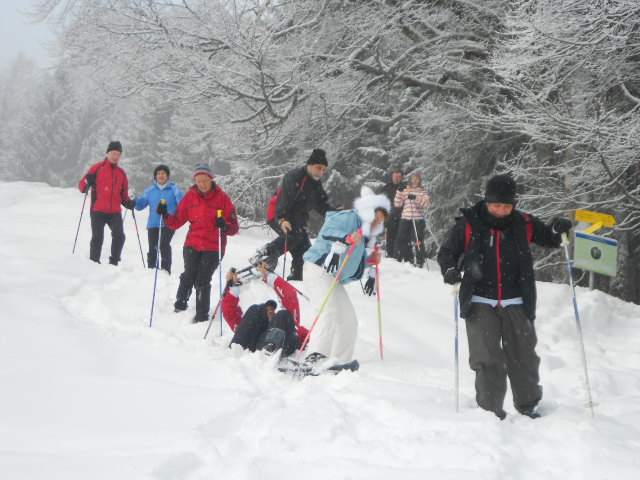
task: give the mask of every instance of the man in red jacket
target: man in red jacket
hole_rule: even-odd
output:
[[[187,303],[194,286],[196,290],[196,315],[193,322],[207,322],[210,305],[211,279],[219,263],[218,255],[224,256],[227,238],[236,234],[239,230],[235,208],[230,198],[214,181],[214,177],[208,165],[200,164],[194,168],[194,179],[196,184],[190,188],[178,205],[174,215],[169,214],[167,204],[159,203],[156,211],[163,219],[165,225],[175,231],[189,221],[190,227],[183,249],[184,271],[181,275],[174,308],[176,312],[187,310]],[[222,245],[219,245],[219,233],[221,233]],[[222,211],[222,216],[218,217],[218,210]]]
[[[122,144],[118,141],[111,141],[108,146],[105,159],[93,165],[79,183],[79,190],[84,193],[91,187],[91,221],[92,235],[90,243],[90,259],[100,264],[101,251],[104,238],[104,228],[107,224],[111,231],[112,236],[110,264],[117,265],[119,261],[125,239],[120,205],[132,210],[135,206],[135,201],[130,199],[128,193],[128,181],[125,171],[117,165],[122,155]]]

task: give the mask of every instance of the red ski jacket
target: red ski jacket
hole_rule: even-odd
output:
[[[222,209],[222,215],[228,227],[227,231],[222,234],[222,254],[225,251],[227,236],[233,236],[239,231],[239,227],[234,205],[226,193],[214,183],[211,191],[206,194],[201,193],[195,185],[191,187],[178,205],[174,214],[167,216],[164,220],[165,225],[172,229],[176,230],[189,221],[190,226],[184,246],[193,248],[199,251],[219,251],[218,238],[218,228],[216,227],[217,211]]]
[[[112,164],[106,157],[104,160],[98,163],[94,164],[80,181],[78,186],[81,192],[85,192],[87,187],[85,178],[87,174],[96,174],[96,187],[92,188],[91,195],[91,210],[107,213],[117,213],[121,212],[120,205],[125,201],[130,201],[128,193],[128,180],[125,171],[116,164]]]
[[[278,277],[275,282],[273,287],[281,302],[284,309],[288,310],[292,315],[296,326],[297,334],[301,344],[303,343],[309,330],[300,324],[300,312],[299,303],[296,290],[293,286],[280,277]],[[239,296],[236,296],[235,292],[230,289],[228,293],[224,296],[221,307],[224,318],[234,333],[237,327],[242,321],[243,312],[239,305]]]

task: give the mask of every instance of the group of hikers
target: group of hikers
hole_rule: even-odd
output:
[[[231,343],[252,351],[260,350],[286,358],[298,350],[306,352],[304,365],[323,365],[329,369],[343,364],[357,370],[354,352],[357,334],[357,314],[343,285],[367,279],[361,290],[371,296],[376,290],[376,269],[382,258],[377,246],[384,238],[387,258],[424,264],[427,258],[424,247],[425,212],[430,202],[419,173],[413,173],[405,184],[402,170],[392,170],[391,179],[378,194],[364,186],[351,209],[331,204],[320,180],[329,166],[325,150],[315,148],[304,165],[286,172],[267,209],[267,224],[278,236],[259,250],[250,260],[259,277],[276,292],[283,309],[273,300],[253,305],[244,312],[238,304],[242,283],[234,268],[226,274],[227,287],[221,301],[222,314],[234,334]],[[446,284],[459,284],[460,316],[466,320],[470,368],[476,372],[476,398],[478,405],[503,420],[506,416],[503,406],[509,377],[515,408],[522,414],[537,419],[536,408],[542,397],[535,333],[536,290],[530,242],[547,247],[560,247],[562,234],[570,232],[571,221],[559,217],[546,224],[534,216],[516,210],[516,181],[505,173],[488,179],[483,199],[469,208],[463,208],[436,255]],[[106,224],[112,232],[110,263],[117,266],[125,239],[120,208],[142,210],[149,206],[148,235],[149,240],[148,267],[171,271],[171,241],[174,232],[188,222],[189,229],[183,249],[184,264],[174,304],[176,312],[185,311],[194,288],[196,308],[194,322],[209,321],[212,276],[225,252],[227,239],[240,231],[235,208],[229,196],[217,185],[209,165],[197,164],[193,171],[194,185],[184,194],[170,180],[169,167],[159,164],[153,172],[154,182],[139,198],[129,199],[127,175],[118,164],[123,152],[121,142],[111,141],[104,159],[91,167],[79,182],[81,192],[91,192],[91,226],[90,259],[99,263]],[[310,331],[301,324],[297,290],[290,282],[303,280],[316,317]],[[324,222],[313,245],[309,239],[308,220],[311,209],[324,216]],[[293,260],[287,280],[274,272],[279,257],[288,252]]]

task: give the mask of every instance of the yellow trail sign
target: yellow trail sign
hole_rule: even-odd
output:
[[[601,222],[602,226],[611,227],[616,224],[616,220],[612,215],[589,211],[586,210],[576,209],[575,220],[579,221],[596,224]]]

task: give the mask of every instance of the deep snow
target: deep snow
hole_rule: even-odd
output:
[[[297,380],[275,371],[273,358],[227,348],[232,333],[225,324],[223,338],[217,321],[206,341],[202,339],[206,326],[190,324],[193,308],[178,315],[171,311],[182,263],[181,252],[186,226],[174,236],[174,275],[160,274],[153,329],[148,326],[154,271],[143,268],[131,215],[125,220],[126,243],[120,268],[106,265],[111,238],[106,234],[102,266],[88,261],[89,221],[86,211],[75,256],[71,252],[82,201],[79,191],[23,182],[0,184],[0,386],[0,478],[5,479],[324,479],[633,479],[640,471],[640,343],[638,339],[640,308],[599,292],[577,289],[596,415],[594,420],[585,406],[587,399],[569,286],[539,283],[538,346],[545,395],[540,407],[543,418],[533,421],[514,413],[509,392],[505,406],[510,416],[503,422],[475,406],[472,372],[468,368],[464,322],[460,323],[460,414],[454,411],[454,331],[452,294],[437,271],[419,270],[384,259],[381,269],[385,361],[379,359],[376,300],[363,295],[357,283],[347,287],[360,319],[356,354],[362,366],[359,372]],[[223,267],[240,266],[269,236],[267,231],[252,227],[231,239]],[[243,288],[242,306],[273,297],[267,286],[256,281]],[[146,212],[137,216],[146,258]],[[313,316],[306,300],[301,300],[304,322],[309,327]]]

